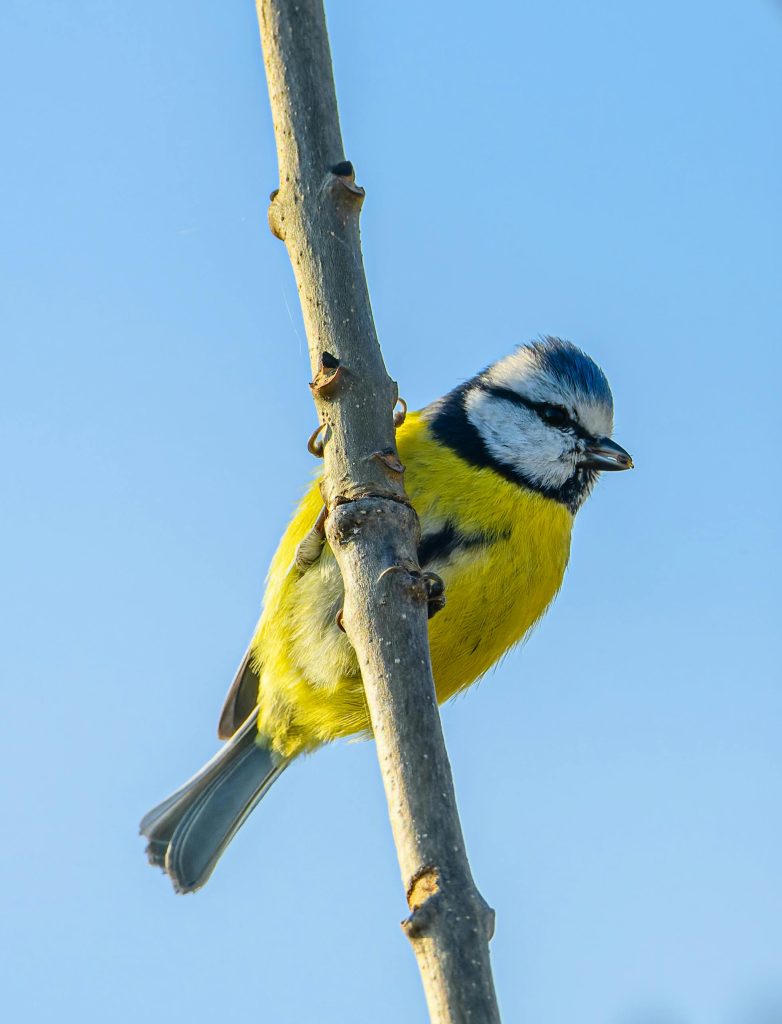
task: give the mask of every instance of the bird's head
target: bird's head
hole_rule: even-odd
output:
[[[474,464],[490,466],[504,476],[567,505],[574,514],[586,498],[600,472],[630,469],[634,463],[628,453],[610,438],[613,424],[613,398],[605,375],[592,359],[571,343],[555,338],[548,338],[520,347],[430,407],[429,416],[434,434]]]

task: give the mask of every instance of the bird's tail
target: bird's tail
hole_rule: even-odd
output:
[[[151,864],[162,867],[169,876],[177,892],[184,893],[193,891],[205,884],[226,847],[248,816],[290,761],[273,752],[259,740],[256,727],[257,708],[234,735],[196,775],[144,817],[140,825],[141,834],[149,839],[147,853]]]

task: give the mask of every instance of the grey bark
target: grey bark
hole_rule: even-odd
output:
[[[322,0],[258,0],[257,7],[279,161],[280,187],[273,195],[269,213],[270,228],[287,246],[298,287],[312,365],[312,390],[322,431],[312,449],[324,455],[325,533],[339,564],[346,589],[342,623],[358,655],[410,914],[402,924],[419,963],[431,1020],[440,1024],[500,1022],[488,955],[494,915],[477,890],[469,868],[435,696],[427,637],[428,588],[417,562],[418,520],[405,494],[392,417],[398,389],[386,372],[374,325],[360,247],[359,216],[364,194],[344,156]]]

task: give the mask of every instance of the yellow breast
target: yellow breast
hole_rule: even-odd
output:
[[[420,518],[423,539],[433,538],[431,563],[425,566],[441,575],[446,585],[446,607],[430,621],[430,646],[438,699],[442,702],[477,679],[540,618],[559,589],[568,559],[572,518],[565,506],[503,479],[491,469],[472,466],[433,439],[421,414],[409,414],[397,437],[400,456],[406,467],[405,486]],[[270,569],[262,616],[253,641],[253,661],[259,672],[259,728],[281,753],[294,754],[340,736],[367,729],[369,725],[355,653],[334,620],[342,604],[342,583],[335,560],[326,546],[319,561],[303,573],[292,568],[295,551],[320,512],[321,500],[316,482],[299,506],[281,542]]]

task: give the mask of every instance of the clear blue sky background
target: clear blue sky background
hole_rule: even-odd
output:
[[[576,525],[573,557],[562,595],[529,644],[443,714],[469,848],[479,885],[499,912],[493,954],[505,1020],[552,1024],[778,1024],[782,1019],[782,857],[779,644],[773,630],[779,599],[779,460],[782,6],[767,0],[638,3],[541,0],[471,4],[331,0],[329,18],[347,151],[367,192],[362,233],[376,316],[388,363],[411,407],[420,406],[518,343],[545,331],[577,340],[607,369],[617,400],[616,436],[636,457],[636,472],[604,479]],[[181,899],[145,864],[138,818],[214,751],[218,708],[257,616],[266,566],[291,508],[313,468],[304,443],[313,426],[306,349],[286,251],[266,230],[266,196],[276,184],[276,161],[252,3],[3,0],[0,24],[3,107],[0,426],[3,445],[0,681],[4,803],[2,1013],[10,1021],[234,1020],[380,1024],[425,1018],[415,963],[398,927],[405,908],[372,745],[343,743],[295,766],[252,818],[202,894]]]

